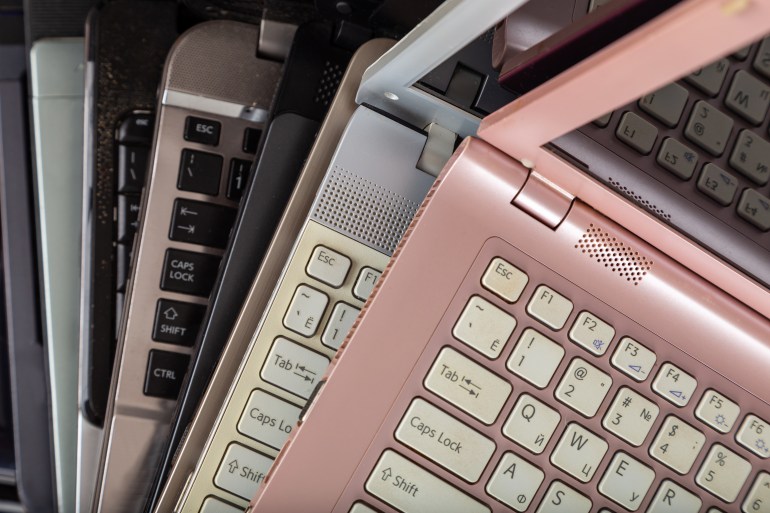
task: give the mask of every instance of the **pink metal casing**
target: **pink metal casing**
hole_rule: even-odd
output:
[[[615,323],[619,334],[644,339],[658,355],[658,365],[668,360],[698,366],[699,394],[712,385],[740,404],[741,412],[769,416],[770,322],[667,256],[666,252],[768,317],[770,302],[767,292],[545,150],[540,145],[619,105],[683,74],[674,61],[681,59],[693,68],[762,35],[770,26],[770,2],[689,0],[623,40],[490,117],[482,126],[480,136],[517,158],[529,160],[544,177],[579,199],[555,231],[510,204],[528,178],[526,169],[484,141],[468,140],[456,153],[431,192],[348,339],[328,371],[329,380],[284,449],[251,506],[259,512],[346,511],[355,500],[364,499],[384,511],[393,511],[365,494],[363,485],[384,448],[392,447],[456,487],[483,497],[483,488],[503,449],[516,447],[498,429],[519,393],[534,391],[503,368],[513,344],[510,340],[503,356],[490,362],[448,335],[468,297],[482,291],[477,279],[492,256],[517,257],[515,263],[531,276],[524,298],[511,308],[498,300],[499,306],[518,312],[538,282],[552,284],[577,302],[568,327],[580,309],[580,297],[590,293],[602,307],[594,313]],[[499,449],[477,484],[469,484],[394,441],[392,432],[413,396],[433,396],[422,387],[422,380],[440,348],[448,344],[514,383],[514,391],[494,424],[484,434],[494,439]],[[654,263],[637,287],[576,249],[581,238],[592,224]],[[691,420],[693,404],[678,413],[707,434],[707,445],[717,439],[757,465],[769,466],[738,447],[733,440]],[[613,389],[625,384],[655,399],[662,409],[651,434],[674,408],[650,393],[649,384],[637,385],[615,372]],[[641,76],[632,65],[655,53],[669,57],[651,74]],[[604,432],[612,452],[621,448],[648,464],[646,445],[635,449]],[[601,415],[588,420],[563,406],[561,428],[573,419],[597,432]],[[681,52],[674,43],[684,34],[717,32],[725,38],[696,38]],[[563,344],[567,354],[557,371],[560,376],[573,356],[590,357],[573,344]],[[554,477],[547,459],[551,449],[539,456],[517,451]],[[592,99],[573,101],[588,84],[606,83]],[[433,401],[461,420],[471,418],[434,396]],[[590,496],[597,508],[611,503],[591,486]],[[657,464],[656,482],[676,475]],[[586,489],[561,473],[558,478],[584,493]],[[494,509],[506,509],[487,497],[485,501]],[[602,474],[610,458],[606,456],[596,475]],[[541,498],[547,486],[543,484],[533,503]],[[695,464],[696,470],[706,454],[703,450]],[[704,502],[719,503],[703,492]],[[581,203],[587,202],[614,222]],[[540,395],[552,392],[556,379]],[[693,489],[691,474],[685,486]]]

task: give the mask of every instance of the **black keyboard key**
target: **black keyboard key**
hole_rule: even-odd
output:
[[[152,142],[154,121],[152,114],[133,114],[124,119],[119,126],[117,133],[117,141],[121,143],[137,144],[149,146]]]
[[[123,193],[139,193],[143,186],[148,165],[149,155],[149,149],[144,147],[139,147],[119,145],[118,150],[118,192]]]
[[[182,190],[206,194],[214,196],[218,194],[223,163],[223,158],[219,155],[188,149],[183,149],[182,154],[177,187]]]
[[[131,243],[138,227],[138,221],[140,209],[140,197],[132,195],[118,195],[118,238],[120,242]]]
[[[157,304],[152,337],[154,341],[186,346],[193,346],[205,311],[205,305],[194,304],[164,299],[160,299]]]
[[[116,289],[121,292],[125,291],[130,269],[130,264],[133,245],[131,244],[117,244],[117,264]]]
[[[218,268],[221,258],[217,256],[173,249],[167,249],[161,279],[161,289],[168,291],[204,297],[208,297],[211,291],[217,275]]]
[[[115,294],[115,320],[113,329],[114,331],[114,337],[117,338],[120,326],[124,303],[125,303],[125,297],[123,292],[119,292]]]
[[[247,160],[239,159],[231,159],[226,195],[229,200],[239,201],[245,188],[252,162]]]
[[[253,128],[246,128],[244,134],[242,149],[244,153],[255,154],[258,148],[259,141],[261,136],[261,130]]]
[[[176,199],[174,205],[169,237],[172,240],[220,248],[224,248],[227,244],[230,232],[235,220],[236,210],[228,207],[181,199]]]
[[[186,373],[189,363],[190,357],[186,355],[171,352],[156,350],[151,350],[149,354],[144,387],[144,394],[149,396],[172,399],[176,399],[179,393],[183,379]]]
[[[221,123],[203,118],[188,116],[186,119],[184,131],[184,139],[188,141],[214,146],[218,145],[221,127]]]

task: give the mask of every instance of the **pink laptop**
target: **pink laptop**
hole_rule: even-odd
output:
[[[700,512],[769,512],[770,500],[770,292],[542,146],[549,141],[770,32],[770,0],[687,0],[484,120],[476,138],[467,138],[441,173],[327,376],[249,508],[264,513],[334,512],[338,513],[530,511],[540,513],[582,513],[591,511]]]

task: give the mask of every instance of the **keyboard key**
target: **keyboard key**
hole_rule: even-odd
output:
[[[382,272],[370,267],[363,267],[360,272],[356,280],[353,290],[353,296],[362,301],[366,301],[374,289],[375,286],[381,275]]]
[[[118,193],[140,193],[144,184],[145,177],[149,162],[149,148],[141,147],[118,145]]]
[[[256,154],[258,146],[262,131],[258,129],[254,128],[246,128],[244,132],[244,137],[242,147],[243,153]]]
[[[191,347],[195,342],[202,319],[206,309],[205,305],[189,303],[164,299],[159,299],[156,305],[156,309],[152,337],[155,341]]]
[[[422,513],[428,511],[452,511],[472,513],[491,512],[488,507],[460,491],[392,450],[386,450],[373,469],[365,485],[366,491],[404,513]]]
[[[148,396],[172,399],[176,399],[179,393],[183,379],[187,371],[189,363],[190,357],[187,355],[165,351],[155,350],[151,350],[149,353],[143,393]]]
[[[692,177],[698,161],[698,154],[687,146],[675,139],[670,137],[665,139],[660,149],[656,158],[657,163],[670,172],[682,179],[687,180]]]
[[[119,243],[116,247],[116,289],[121,292],[125,291],[130,272],[130,267],[132,256],[133,243]]]
[[[171,240],[224,249],[228,243],[231,230],[235,221],[237,210],[223,206],[182,199],[176,199],[174,203],[169,236]]]
[[[627,454],[619,451],[608,466],[598,487],[599,492],[630,511],[638,510],[655,478],[655,474],[653,470]]]
[[[553,329],[558,330],[562,328],[566,322],[573,308],[572,302],[568,299],[552,289],[544,285],[540,285],[536,290],[527,306],[527,313],[534,318]]]
[[[528,276],[510,263],[501,258],[495,258],[490,263],[481,281],[483,287],[489,290],[502,299],[509,303],[514,303],[519,299],[528,281]]]
[[[166,252],[160,286],[163,290],[204,297],[208,297],[213,287],[217,274],[221,258],[214,255],[198,253],[173,249],[168,249]]]
[[[649,154],[657,138],[658,130],[656,127],[639,116],[632,112],[625,112],[616,130],[616,137],[643,155]]]
[[[504,503],[516,511],[523,512],[528,508],[534,496],[544,479],[545,475],[543,471],[511,452],[505,452],[486,486],[487,493]]]
[[[580,358],[574,358],[555,392],[556,398],[573,409],[588,417],[593,417],[609,391],[612,381],[610,376]]]
[[[702,421],[716,430],[722,433],[727,433],[732,429],[740,414],[740,407],[735,403],[718,392],[714,390],[708,390],[702,398],[695,412],[696,416]]]
[[[516,327],[517,322],[515,318],[479,296],[473,296],[469,301],[453,329],[453,336],[488,357],[493,359],[499,357],[508,340]]]
[[[609,3],[610,0],[590,0],[589,5],[588,11],[589,13],[593,11],[597,8],[608,3]]]
[[[282,337],[278,337],[273,344],[260,372],[262,379],[278,387],[305,399],[308,399],[323,375],[330,361],[327,357],[323,355]]]
[[[761,81],[750,74],[743,70],[738,70],[734,76],[729,90],[725,98],[725,104],[732,110],[747,120],[756,125],[761,124],[767,113],[768,108],[770,105],[770,88]]]
[[[152,143],[154,124],[153,116],[148,113],[130,113],[120,124],[118,128],[116,138],[118,142],[132,144],[149,145]]]
[[[232,506],[213,497],[207,497],[203,503],[199,513],[242,513],[241,509]]]
[[[733,119],[704,101],[699,101],[695,104],[685,129],[685,136],[691,141],[697,144],[710,153],[715,156],[719,156],[724,152],[733,124]]]
[[[442,349],[425,379],[424,384],[426,388],[452,404],[488,425],[494,422],[508,398],[512,390],[512,386],[506,381],[451,348],[446,347]]]
[[[741,61],[745,60],[748,56],[750,52],[751,48],[751,45],[744,47],[737,51],[732,54],[732,57],[736,59]]]
[[[646,380],[656,361],[656,355],[651,351],[635,340],[629,337],[625,337],[620,340],[619,345],[612,357],[612,364],[617,368],[637,381],[642,381]]]
[[[273,462],[273,459],[239,444],[231,443],[228,447],[214,478],[214,482],[216,486],[248,501],[253,497]]]
[[[343,284],[351,266],[351,260],[344,255],[327,247],[318,245],[314,250],[308,262],[306,269],[307,274],[332,287],[337,288]]]
[[[592,121],[593,124],[600,128],[604,128],[608,126],[610,122],[612,114],[612,112],[610,112]]]
[[[237,425],[238,431],[242,434],[277,450],[281,448],[287,440],[299,417],[301,408],[262,390],[257,389],[252,392]]]
[[[132,195],[121,195],[118,195],[118,215],[117,219],[118,231],[118,240],[121,242],[131,243],[132,242],[138,228],[140,209],[140,197]]]
[[[217,195],[219,190],[221,173],[223,164],[223,158],[219,155],[188,149],[184,149],[181,156],[180,167],[177,184],[177,188],[181,190],[206,194],[213,196]]]
[[[766,231],[770,230],[770,199],[753,189],[745,189],[742,194],[737,206],[737,214],[761,230]]]
[[[432,460],[465,480],[473,483],[477,482],[495,450],[495,443],[491,440],[422,399],[414,399],[395,432],[396,439]]]
[[[550,461],[555,465],[582,482],[589,482],[592,478],[608,449],[608,443],[576,423],[571,423],[567,427],[551,456]]]
[[[745,499],[741,508],[744,513],[770,513],[770,475],[766,472],[760,472]]]
[[[647,510],[647,513],[699,513],[702,503],[701,499],[696,495],[683,488],[674,482],[666,479],[661,485]]]
[[[700,69],[685,77],[686,81],[700,90],[710,96],[715,96],[721,88],[729,69],[729,59],[723,58]]]
[[[666,125],[672,128],[678,124],[686,104],[689,95],[687,89],[676,83],[670,83],[662,88],[642,97],[639,101],[639,107],[644,111]]]
[[[527,328],[522,334],[506,364],[507,368],[512,372],[531,383],[539,388],[545,388],[551,380],[565,353],[564,349],[560,345],[531,328]]]
[[[559,481],[554,481],[547,491],[536,513],[589,513],[592,503],[589,499],[565,484]]]
[[[761,43],[758,50],[752,65],[755,70],[767,78],[770,78],[770,38],[764,38]]]
[[[250,173],[252,162],[248,160],[238,159],[231,159],[228,177],[226,193],[226,197],[234,201],[240,201],[247,184],[248,177]]]
[[[697,386],[697,381],[692,376],[675,366],[669,363],[665,363],[658,372],[657,376],[652,385],[653,390],[659,395],[673,404],[682,407],[688,404]]]
[[[753,414],[749,414],[745,419],[738,431],[735,439],[742,445],[754,453],[762,458],[766,458],[770,457],[770,440],[768,437],[770,427],[766,421]]]
[[[602,424],[606,429],[636,447],[642,445],[659,414],[659,407],[653,403],[629,388],[623,387],[618,392],[610,408],[604,418]]]
[[[657,436],[650,449],[650,454],[655,458],[682,475],[688,473],[705,443],[705,435],[677,417],[671,415],[666,418],[659,431]]]
[[[751,471],[751,464],[746,460],[720,444],[715,444],[708,453],[695,479],[696,483],[714,495],[729,503],[733,502],[737,497],[740,490],[743,486]]]
[[[214,146],[218,145],[221,128],[221,122],[193,116],[188,116],[185,121],[184,138],[187,141]]]
[[[365,504],[357,501],[349,511],[349,513],[379,513],[379,512]]]
[[[569,338],[574,342],[596,355],[603,355],[607,350],[616,332],[613,327],[590,312],[584,311],[578,315],[569,333]]]
[[[712,163],[707,163],[703,168],[697,184],[698,189],[705,194],[722,205],[726,206],[732,203],[737,190],[738,182],[735,177]]]
[[[731,167],[739,171],[752,180],[761,185],[767,184],[770,175],[769,171],[770,167],[770,142],[762,138],[749,130],[742,130],[739,135],[729,161]]]
[[[541,454],[549,442],[560,421],[561,417],[557,411],[528,394],[522,394],[517,401],[502,430],[503,434],[523,447],[536,454]]]
[[[320,341],[325,345],[333,349],[337,350],[348,334],[361,310],[345,303],[339,302],[335,306],[325,328]]]
[[[297,288],[285,315],[283,321],[285,327],[297,333],[306,337],[312,337],[316,333],[319,324],[323,316],[329,301],[329,297],[320,291],[303,284]]]

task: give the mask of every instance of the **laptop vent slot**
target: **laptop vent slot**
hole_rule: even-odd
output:
[[[315,205],[313,217],[325,225],[330,227],[388,255],[392,254],[410,223],[420,204],[410,200],[348,170],[335,166],[326,180]]]
[[[638,285],[652,268],[653,262],[616,238],[601,228],[597,227],[591,223],[574,247],[629,282]]]
[[[609,184],[622,194],[630,198],[643,207],[666,221],[670,221],[672,216],[663,210],[636,193],[619,182],[615,181],[611,176],[608,179]]]
[[[314,98],[315,103],[320,104],[327,108],[335,95],[345,70],[341,68],[339,64],[326,61],[321,78],[317,87],[316,94]]]

